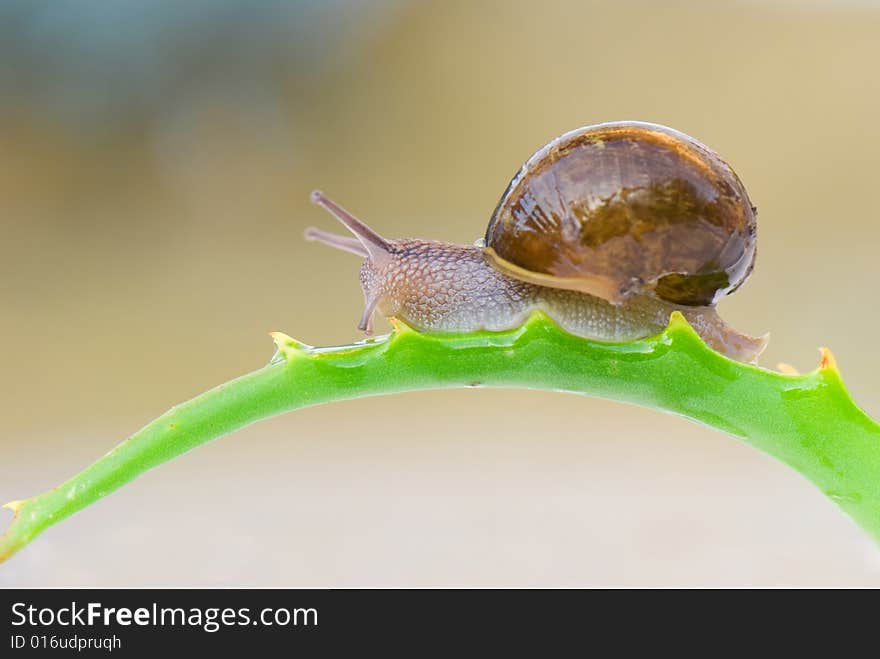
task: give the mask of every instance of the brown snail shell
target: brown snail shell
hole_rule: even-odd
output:
[[[618,304],[634,293],[647,293],[678,305],[710,306],[742,284],[752,270],[756,249],[756,213],[738,176],[713,150],[681,132],[660,125],[637,122],[613,122],[584,127],[562,135],[535,153],[514,177],[493,213],[485,236],[484,251],[492,265],[518,279],[550,287],[579,290]]]

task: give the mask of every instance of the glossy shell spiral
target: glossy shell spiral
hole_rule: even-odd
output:
[[[633,293],[649,293],[675,304],[707,307],[742,284],[752,270],[756,249],[756,214],[737,175],[715,152],[689,136],[663,126],[629,121],[584,127],[562,135],[534,154],[511,181],[491,218],[485,238],[485,254],[493,265],[515,278],[551,287],[579,290],[619,304]]]

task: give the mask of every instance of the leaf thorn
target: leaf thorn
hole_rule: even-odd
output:
[[[829,348],[825,347],[820,347],[819,349],[821,357],[819,366],[819,370],[831,370],[839,373],[839,369],[835,357]]]
[[[285,360],[289,360],[304,354],[309,350],[309,346],[297,340],[282,332],[276,331],[269,333],[273,340],[277,348],[278,353],[284,356]]]
[[[387,319],[393,330],[394,335],[401,335],[409,333],[413,333],[415,330],[401,320],[392,316]]]
[[[20,509],[24,502],[23,500],[15,500],[17,501],[12,501],[5,504],[1,507],[14,511],[12,512],[17,515]]]

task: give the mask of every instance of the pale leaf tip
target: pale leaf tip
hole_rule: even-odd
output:
[[[413,333],[415,330],[411,327],[401,320],[395,317],[389,317],[387,320],[391,326],[393,331],[395,335],[401,335],[409,333]]]
[[[282,332],[274,331],[269,333],[273,340],[279,352],[287,359],[303,353],[307,351],[309,346],[297,340]]]
[[[530,314],[523,326],[526,330],[551,328],[555,329],[559,329],[558,324],[544,311],[540,309],[534,309]]]
[[[829,348],[825,347],[820,347],[819,349],[821,357],[819,365],[819,371],[830,370],[839,372],[839,369],[835,357]]]
[[[25,501],[19,500],[11,501],[1,506],[13,511],[13,513],[18,514],[19,511],[24,502]]]
[[[670,328],[690,327],[689,323],[681,311],[675,309],[670,315],[668,326]]]
[[[668,323],[664,332],[668,335],[672,333],[683,332],[698,338],[702,343],[702,339],[681,311],[675,310],[670,315]]]

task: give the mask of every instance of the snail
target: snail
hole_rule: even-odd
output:
[[[738,176],[716,153],[693,138],[665,126],[640,122],[612,122],[583,127],[559,136],[529,158],[509,184],[490,219],[484,238],[469,246],[421,239],[385,239],[318,190],[310,199],[344,223],[354,238],[307,228],[305,238],[353,253],[365,259],[359,275],[366,303],[358,329],[370,334],[375,310],[421,331],[450,332],[509,329],[520,326],[533,310],[540,309],[567,332],[598,341],[623,342],[662,332],[674,310],[680,311],[709,346],[735,360],[754,363],[769,339],[740,334],[717,316],[716,301],[737,289],[752,272],[756,250],[756,213]]]

